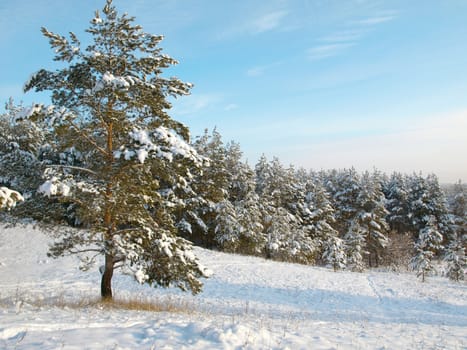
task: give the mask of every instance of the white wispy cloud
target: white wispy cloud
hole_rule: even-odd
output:
[[[360,29],[351,29],[347,30],[343,30],[323,37],[318,39],[318,41],[323,42],[331,43],[338,42],[352,42],[356,41],[361,38],[364,33],[365,32]]]
[[[277,10],[273,11],[266,11],[259,14],[247,16],[238,21],[233,22],[229,27],[217,34],[217,39],[220,40],[228,39],[244,35],[258,35],[275,30],[280,29],[284,25],[284,20],[288,13],[288,11],[282,10]]]
[[[280,10],[282,11],[275,11],[268,13],[264,14],[257,18],[255,18],[246,26],[249,27],[249,31],[256,34],[265,32],[273,30],[280,26],[282,19],[286,16],[288,12]]]
[[[335,56],[341,53],[347,49],[355,45],[355,43],[351,42],[345,42],[343,43],[336,43],[332,44],[320,45],[313,47],[307,50],[307,54],[309,59],[314,60],[318,60],[326,58]]]
[[[377,16],[371,17],[364,19],[356,21],[355,23],[361,25],[367,25],[371,26],[376,25],[394,20],[396,17],[396,15],[384,15],[382,16]]]
[[[349,28],[331,33],[317,39],[319,44],[307,50],[307,55],[310,60],[318,60],[336,56],[341,54],[351,47],[355,46],[363,38],[377,26],[383,23],[391,21],[397,18],[397,13],[392,11],[389,11],[379,14],[355,21],[355,20],[348,22]]]

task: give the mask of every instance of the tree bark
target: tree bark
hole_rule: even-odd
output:
[[[114,266],[114,261],[113,256],[109,255],[111,254],[106,254],[105,257],[105,263],[104,272],[102,276],[101,285],[101,297],[103,301],[108,301],[112,300],[112,287],[111,282],[113,274]]]
[[[113,255],[107,252],[105,254],[105,264],[104,271],[101,282],[101,297],[103,301],[111,301],[113,296],[112,293],[112,287],[111,283],[115,264]],[[106,243],[112,240],[113,232],[113,226],[111,210],[111,201],[113,194],[112,188],[113,186],[111,178],[110,178],[107,183],[105,196],[106,206],[104,217],[104,223],[107,229],[107,231],[104,236]],[[108,158],[108,171],[111,171],[113,160],[113,123],[109,122],[107,125],[107,145],[106,149]],[[112,103],[110,103],[109,110],[112,110]]]

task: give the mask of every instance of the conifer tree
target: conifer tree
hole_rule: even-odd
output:
[[[336,236],[330,236],[323,242],[323,259],[325,263],[332,266],[335,271],[345,268],[347,262],[346,257],[344,242],[343,240]]]
[[[388,213],[384,206],[385,202],[384,194],[382,192],[378,174],[371,175],[366,171],[361,178],[361,182],[360,191],[357,198],[356,207],[358,211],[355,215],[355,220],[357,220],[360,228],[366,237],[366,249],[368,250],[369,266],[372,266],[372,261],[377,267],[382,254],[388,243],[388,239],[387,235],[389,228],[385,219]]]
[[[218,214],[217,210],[223,208],[219,204],[225,201],[228,197],[228,191],[229,181],[225,165],[226,159],[225,148],[220,134],[215,128],[210,135],[206,129],[204,135],[196,139],[193,146],[199,154],[209,160],[203,167],[202,171],[194,178],[193,185],[195,191],[200,197],[194,212],[195,222],[191,221],[192,231],[189,237],[192,241],[209,248],[218,246],[218,240],[216,240],[216,231]]]
[[[304,194],[300,189],[295,178],[295,171],[292,167],[285,169],[277,157],[268,163],[266,157],[263,155],[258,162],[255,168],[256,178],[256,190],[261,203],[263,235],[266,239],[265,253],[267,258],[304,263],[311,263],[314,259],[315,246],[311,236],[307,234],[302,222],[300,215],[300,207]]]
[[[366,233],[365,229],[361,227],[359,221],[360,221],[358,217],[351,221],[350,226],[347,232],[343,238],[346,249],[346,256],[347,264],[353,271],[362,272],[365,267],[364,259],[368,254],[366,247]]]
[[[452,218],[449,214],[448,206],[445,192],[441,188],[438,178],[435,174],[431,174],[427,176],[427,181],[429,201],[431,211],[431,215],[436,217],[437,226],[439,231],[443,237],[443,245],[448,243],[450,236],[454,234],[454,223],[452,222]]]
[[[253,172],[247,163],[242,162],[242,158],[243,154],[240,147],[240,144],[232,141],[225,146],[225,169],[228,181],[228,199],[233,203],[243,200],[251,188],[249,181],[254,181],[253,177]]]
[[[265,247],[266,253],[266,257],[270,259],[285,261],[301,263],[307,264],[313,261],[313,255],[315,248],[313,242],[300,225],[294,216],[287,212],[287,210],[281,207],[277,208],[272,207],[268,209],[268,214],[264,220],[265,237],[267,241]]]
[[[455,239],[451,241],[446,250],[446,253],[443,260],[447,263],[446,273],[449,278],[456,281],[464,280],[465,276],[467,272],[467,261],[466,250],[465,246],[467,242],[465,237],[460,236]]]
[[[414,174],[408,178],[409,196],[408,195],[409,208],[408,217],[410,221],[410,229],[414,236],[415,240],[418,238],[418,234],[420,230],[424,227],[426,223],[426,219],[432,214],[431,209],[429,205],[429,195],[426,180],[421,174]]]
[[[384,191],[386,199],[386,208],[388,212],[386,219],[392,230],[402,234],[406,233],[410,229],[410,225],[408,215],[409,211],[408,204],[408,190],[405,176],[399,173],[393,173],[386,185]]]
[[[258,162],[255,168],[257,181],[257,193],[263,198],[269,202],[276,208],[282,207],[288,209],[289,205],[293,202],[296,188],[294,185],[294,173],[293,169],[285,169],[280,162],[278,158],[274,157],[272,161],[268,163],[266,159],[263,155]]]
[[[414,233],[416,241],[419,231],[428,225],[430,219],[430,225],[435,225],[438,231],[443,235],[443,239],[447,239],[450,233],[452,226],[448,213],[446,200],[445,196],[440,187],[437,177],[432,174],[424,178],[423,176],[414,174],[409,180],[409,193],[408,198],[409,216],[411,227],[411,231]]]
[[[258,195],[262,197],[266,190],[267,184],[268,186],[268,181],[271,176],[271,172],[270,165],[265,155],[262,154],[255,166],[255,174],[256,178],[255,182],[256,186],[255,189]]]
[[[237,252],[245,254],[260,255],[264,253],[266,245],[267,239],[265,231],[263,216],[265,211],[263,206],[260,202],[259,197],[254,190],[254,184],[253,184],[242,200],[235,203],[238,222],[242,228],[242,232],[238,243]]]
[[[199,154],[207,158],[210,161],[205,165],[196,186],[203,187],[207,198],[214,203],[219,203],[227,197],[227,188],[229,184],[226,168],[226,150],[220,133],[215,128],[210,136],[207,129],[202,137],[197,138],[193,145]]]
[[[236,209],[229,200],[224,200],[216,205],[216,219],[215,217],[216,225],[214,231],[214,239],[219,247],[226,251],[232,252],[236,252],[239,245],[243,228],[239,222],[238,222]]]
[[[112,276],[116,267],[123,265],[132,272],[139,282],[165,286],[174,285],[194,293],[199,292],[201,287],[200,277],[206,273],[193,254],[189,242],[177,236],[172,211],[177,198],[168,199],[164,194],[167,188],[184,188],[191,175],[190,170],[201,166],[202,160],[190,145],[188,128],[171,118],[168,113],[171,106],[168,98],[188,95],[192,85],[175,78],[166,78],[161,75],[165,69],[177,63],[174,59],[162,53],[160,46],[163,36],[146,33],[127,14],[119,15],[111,0],[107,0],[102,12],[97,11],[87,31],[92,37],[91,44],[83,49],[77,36],[73,33],[67,38],[42,28],[42,32],[56,53],[55,60],[63,63],[64,67],[53,71],[41,69],[25,84],[25,90],[51,91],[54,108],[36,112],[30,119],[53,133],[54,147],[59,153],[68,154],[64,161],[49,167],[45,173],[46,181],[39,189],[47,196],[62,198],[74,203],[85,230],[70,230],[60,234],[49,254],[56,257],[66,254],[92,253],[91,262],[97,256],[105,256],[101,286],[102,299],[112,299]]]
[[[422,276],[422,282],[424,282],[427,275],[434,270],[432,263],[435,254],[439,252],[443,238],[437,228],[435,216],[430,216],[427,220],[426,224],[420,231],[418,240],[415,245],[415,255],[412,259],[411,264],[413,270],[417,271],[417,276]]]
[[[228,200],[233,206],[235,210],[238,227],[238,239],[235,245],[235,252],[244,254],[259,255],[264,252],[265,243],[266,241],[263,233],[262,216],[262,205],[259,200],[259,198],[255,191],[255,174],[248,164],[242,161],[242,152],[238,143],[234,142],[229,142],[226,147],[225,167],[229,183],[228,190]]]
[[[334,264],[336,258],[339,253],[336,251],[330,252],[329,249],[343,248],[339,241],[334,238],[339,238],[339,233],[334,227],[336,220],[334,215],[335,211],[330,202],[330,196],[320,181],[317,180],[308,184],[308,191],[306,195],[306,208],[303,210],[304,214],[302,215],[304,228],[315,243],[317,250],[317,258],[322,258],[326,264]],[[341,266],[339,262],[337,266]],[[333,259],[330,262],[329,258]]]
[[[21,105],[15,105],[11,98],[6,105],[6,113],[0,115],[0,183],[4,185],[18,190],[25,195],[29,196],[33,195],[41,183],[41,176],[44,169],[44,164],[48,161],[45,156],[47,150],[45,145],[48,134],[46,130],[41,130],[33,121],[26,119],[34,112],[41,109],[41,105],[33,105],[29,107],[24,107]]]
[[[462,220],[458,222],[462,225],[462,221],[465,221],[467,211],[466,198],[465,188],[464,190],[465,185],[459,180],[453,187],[453,193],[452,199],[449,204],[450,208],[450,212],[455,216],[456,220]]]
[[[357,211],[356,204],[357,198],[360,191],[360,176],[353,167],[349,169],[345,169],[341,171],[330,174],[332,176],[329,181],[332,187],[332,192],[330,192],[333,200],[332,204],[336,211],[335,215],[336,219],[336,227],[340,233],[346,233],[350,228],[353,219]]]
[[[74,213],[75,209],[72,203],[61,203],[56,200],[45,197],[38,193],[38,189],[43,181],[42,176],[47,165],[63,163],[71,152],[71,148],[61,153],[54,148],[54,141],[49,128],[43,128],[29,118],[44,108],[42,104],[33,104],[29,106],[16,105],[11,98],[5,105],[6,112],[0,115],[0,184],[16,190],[23,195],[26,200],[22,202],[20,206],[9,208],[10,219],[32,218],[43,223],[49,222],[52,226],[58,224],[75,224],[76,218]],[[45,206],[48,211],[43,211]]]
[[[454,186],[453,190],[454,194],[449,204],[450,212],[452,216],[453,228],[456,233],[456,237],[462,237],[467,235],[467,214],[466,195],[463,183],[459,180]]]

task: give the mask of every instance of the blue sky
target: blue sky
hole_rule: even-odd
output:
[[[467,0],[426,1],[344,0],[152,0],[113,0],[119,10],[133,15],[145,31],[166,36],[162,44],[164,52],[179,60],[180,64],[167,73],[195,84],[192,95],[175,101],[171,116],[188,124],[194,136],[201,134],[204,129],[217,127],[226,142],[232,140],[239,142],[251,166],[263,152],[270,160],[275,155],[286,165],[316,169],[347,168],[352,166],[361,171],[376,168],[387,173],[394,171],[436,173],[442,182],[467,181]],[[4,103],[11,96],[18,102],[47,102],[47,95],[22,94],[22,86],[31,74],[41,68],[54,69],[53,54],[39,30],[42,25],[62,35],[72,31],[82,38],[94,11],[103,7],[104,0],[69,1],[57,0],[0,0],[0,46],[0,97]]]

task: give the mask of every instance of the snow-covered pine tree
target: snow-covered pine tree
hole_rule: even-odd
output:
[[[464,186],[460,180],[453,187],[453,195],[449,205],[450,213],[453,225],[452,227],[453,231],[449,238],[449,242],[446,249],[444,259],[447,263],[447,276],[453,280],[464,280],[467,269],[467,258],[466,254],[467,246],[467,218],[465,194]]]
[[[64,197],[75,204],[79,215],[87,229],[70,231],[59,236],[50,252],[53,257],[84,252],[105,256],[101,285],[102,299],[112,299],[112,276],[116,267],[123,265],[132,272],[139,282],[165,286],[174,285],[194,293],[199,292],[203,284],[198,280],[206,273],[192,252],[190,243],[177,236],[172,214],[173,203],[167,202],[161,191],[171,187],[184,187],[191,175],[189,170],[201,166],[202,159],[189,144],[189,131],[184,125],[172,119],[167,112],[170,107],[169,97],[188,95],[191,85],[174,78],[163,78],[162,71],[178,62],[164,54],[159,45],[163,37],[146,33],[127,14],[119,15],[111,0],[107,0],[102,12],[97,11],[87,31],[92,37],[91,44],[83,50],[76,35],[70,32],[70,39],[41,28],[56,53],[55,60],[63,63],[65,67],[54,71],[41,69],[25,84],[25,90],[51,91],[54,111],[49,108],[46,113],[35,113],[32,118],[53,132],[56,150],[66,155],[66,150],[72,149],[75,156],[67,157],[64,162],[49,167],[46,173],[47,181],[40,187],[43,193],[50,196]]]
[[[447,276],[451,279],[457,281],[464,280],[465,276],[467,272],[467,261],[466,250],[465,245],[467,244],[465,235],[464,237],[459,236],[453,239],[448,246],[445,253],[444,260],[447,264],[446,271]]]
[[[248,164],[242,161],[242,152],[238,143],[234,142],[229,142],[225,149],[225,168],[227,175],[229,184],[228,189],[228,200],[235,209],[237,223],[239,226],[237,241],[235,244],[235,252],[244,254],[259,255],[264,251],[265,243],[265,238],[263,232],[263,226],[261,222],[262,216],[262,210],[259,198],[255,191],[255,174]]]
[[[432,263],[434,256],[438,253],[442,246],[441,245],[443,238],[436,225],[436,219],[434,216],[430,216],[427,220],[426,225],[419,231],[418,240],[415,245],[415,255],[412,259],[411,266],[413,270],[417,271],[417,277],[422,276],[422,282],[424,282],[427,275],[434,270]]]
[[[306,232],[302,224],[299,211],[300,203],[304,197],[304,193],[300,192],[300,187],[297,183],[295,176],[295,171],[293,167],[285,169],[277,157],[268,163],[264,154],[258,162],[255,168],[256,178],[256,190],[261,204],[262,216],[262,225],[264,229],[263,234],[267,241],[265,249],[265,254],[267,258],[304,263],[309,263],[313,262],[315,248],[312,239]]]
[[[216,242],[218,247],[225,251],[232,252],[236,252],[238,248],[243,230],[242,225],[238,222],[236,209],[229,200],[225,200],[217,204],[215,210],[217,214],[215,220],[216,225],[214,231],[214,239]]]
[[[238,222],[242,228],[242,233],[238,243],[237,252],[244,254],[259,255],[263,254],[265,250],[267,239],[264,226],[263,215],[265,211],[263,206],[260,202],[259,197],[255,191],[254,182],[251,180],[249,190],[241,201],[237,201],[235,204]]]
[[[454,233],[454,224],[451,216],[449,213],[446,195],[444,191],[441,188],[438,178],[435,174],[429,174],[426,179],[428,188],[429,203],[431,210],[431,215],[436,217],[437,224],[439,232],[443,235],[443,245],[448,243],[449,239]]]
[[[343,250],[343,245],[336,239],[339,235],[338,231],[333,226],[336,221],[334,214],[335,212],[330,200],[330,196],[318,179],[316,179],[312,182],[310,181],[307,186],[307,192],[305,200],[306,205],[303,211],[302,220],[305,230],[314,242],[317,250],[316,255],[318,260],[323,260],[323,264],[331,264],[336,268],[341,266],[341,263],[337,263],[335,259],[342,253],[345,257],[345,251],[338,252],[334,250],[338,248]],[[328,260],[330,257],[332,261]],[[333,250],[332,253],[329,249]]]
[[[228,198],[233,204],[243,200],[252,189],[251,185],[254,185],[254,172],[248,164],[242,161],[243,154],[239,143],[232,141],[225,146],[225,169],[229,183],[227,191],[228,191]]]
[[[435,256],[439,256],[443,248],[443,245],[450,241],[454,235],[454,225],[448,212],[444,193],[441,190],[436,175],[430,175],[424,178],[420,175],[415,174],[409,178],[409,206],[408,204],[411,227],[415,242],[415,255],[412,260],[412,267],[417,270],[423,279],[428,272],[432,269],[431,261]],[[427,239],[430,247],[426,249]],[[441,239],[437,240],[439,234]],[[436,246],[431,242],[436,242]],[[421,237],[422,233],[425,237]]]
[[[9,210],[10,219],[32,218],[44,222],[49,222],[53,225],[60,223],[74,223],[74,209],[71,203],[61,203],[38,194],[37,190],[43,181],[42,175],[47,164],[59,162],[59,155],[53,148],[53,140],[49,130],[40,127],[28,118],[35,113],[42,110],[43,106],[39,104],[33,104],[27,107],[16,105],[11,98],[5,105],[6,113],[0,114],[0,185],[16,190],[24,196],[27,200]],[[47,213],[42,209],[47,206]]]
[[[384,191],[386,199],[386,208],[389,212],[386,219],[391,229],[401,234],[405,233],[410,229],[410,225],[408,215],[409,210],[408,205],[408,191],[406,181],[406,177],[400,173],[393,173],[385,186]]]
[[[313,242],[303,229],[297,219],[285,209],[281,207],[277,208],[271,206],[268,210],[268,215],[264,219],[264,233],[267,241],[265,248],[266,257],[270,259],[307,264],[313,261],[313,256],[315,249]]]
[[[293,211],[292,207],[295,200],[297,187],[295,183],[294,172],[293,168],[285,169],[277,157],[274,157],[272,161],[268,163],[264,155],[263,155],[258,162],[255,168],[257,183],[256,190],[260,197],[265,199],[277,208],[282,207]]]
[[[449,210],[452,216],[453,228],[459,238],[467,235],[467,215],[466,194],[464,189],[465,185],[459,180],[453,187],[453,195],[451,200],[449,204]]]
[[[368,252],[368,265],[371,266],[373,265],[378,266],[379,262],[384,250],[388,244],[388,235],[389,227],[385,219],[388,213],[385,207],[385,198],[382,192],[378,173],[371,175],[366,171],[361,178],[361,182],[360,191],[357,198],[356,207],[358,210],[354,219],[358,221],[359,226],[366,238],[366,249]]]
[[[368,251],[366,249],[366,237],[367,231],[360,226],[360,221],[358,216],[351,220],[349,228],[343,238],[346,250],[346,256],[347,264],[353,271],[362,272],[365,267],[364,258],[368,255]]]
[[[410,231],[413,233],[415,241],[417,240],[419,231],[425,226],[427,219],[432,215],[429,203],[429,195],[426,180],[421,174],[414,174],[407,178],[407,182],[409,191],[408,196],[408,217],[410,221]]]
[[[346,257],[346,248],[343,240],[336,236],[329,236],[323,243],[323,256],[322,258],[326,264],[332,266],[335,272],[339,269],[345,269],[347,260]]]
[[[365,265],[364,260],[368,254],[366,240],[366,234],[365,225],[361,225],[362,221],[359,214],[361,209],[358,200],[361,190],[361,181],[360,176],[354,168],[328,172],[324,177],[326,186],[332,197],[332,204],[335,210],[336,223],[334,227],[338,230],[344,242],[347,259],[347,266],[351,267],[354,271],[362,271]]]
[[[435,175],[429,175],[425,178],[421,175],[414,174],[408,179],[409,194],[408,199],[409,217],[411,225],[411,230],[414,234],[416,239],[421,229],[428,225],[428,220],[435,221],[430,223],[430,225],[436,225],[438,231],[443,235],[443,240],[448,237],[452,228],[452,224],[448,215],[447,205],[445,196],[440,188],[438,180]]]
[[[265,154],[262,154],[255,166],[255,177],[256,175],[255,182],[256,186],[255,189],[258,195],[261,196],[266,192],[266,187],[268,183],[268,180],[271,176],[271,172],[270,165]]]
[[[194,178],[193,185],[195,192],[202,198],[198,202],[198,206],[194,209],[196,221],[191,221],[192,231],[189,237],[192,241],[209,248],[216,247],[218,243],[216,239],[216,219],[218,215],[217,209],[222,208],[218,204],[223,202],[228,198],[228,193],[227,189],[229,185],[228,177],[225,167],[225,148],[220,134],[215,128],[210,135],[206,129],[204,135],[196,139],[193,146],[198,153],[209,160],[204,166],[201,172]]]
[[[347,232],[352,224],[352,221],[357,211],[356,204],[357,198],[360,191],[360,176],[354,168],[350,168],[331,173],[328,175],[330,176],[328,180],[330,187],[332,198],[332,203],[335,210],[336,224],[336,228],[341,234]]]
[[[0,184],[17,189],[26,196],[30,196],[34,193],[41,183],[41,176],[44,169],[43,153],[45,152],[45,147],[47,132],[39,128],[31,121],[26,118],[35,111],[42,108],[38,105],[33,105],[26,108],[20,105],[16,106],[11,98],[6,105],[6,113],[0,115]]]

